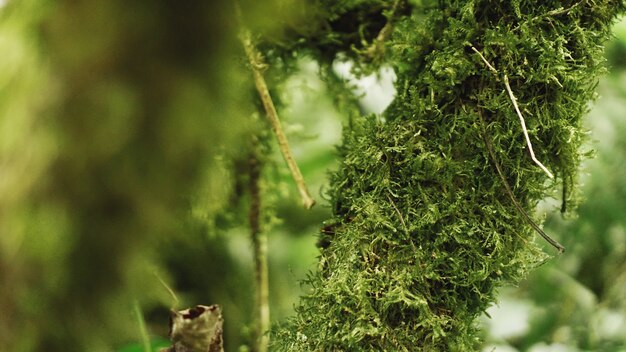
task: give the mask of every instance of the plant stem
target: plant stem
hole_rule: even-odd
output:
[[[246,29],[242,29],[241,39],[254,76],[255,84],[267,115],[272,126],[272,129],[277,139],[280,150],[290,170],[306,209],[310,209],[315,204],[315,200],[311,197],[301,172],[292,153],[286,136],[284,132],[275,107],[262,73],[266,66],[263,62],[262,56],[257,51],[252,42],[250,34]]]
[[[136,300],[134,300],[133,305],[133,310],[138,323],[141,338],[144,352],[151,352],[152,350],[149,336],[141,309],[139,302]]]
[[[269,284],[267,258],[267,234],[262,230],[261,219],[261,198],[260,179],[262,166],[257,153],[257,147],[255,144],[249,159],[249,188],[250,198],[249,221],[254,254],[255,282],[255,304],[256,312],[253,351],[258,352],[267,352],[269,343],[269,337],[268,333],[270,326],[269,291]]]

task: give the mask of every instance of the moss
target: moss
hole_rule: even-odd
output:
[[[474,320],[496,299],[497,287],[518,282],[546,256],[535,243],[533,229],[516,208],[496,170],[495,162],[501,166],[503,175],[523,209],[530,214],[538,202],[565,184],[567,202],[573,201],[584,133],[581,122],[599,75],[603,72],[602,46],[615,15],[624,8],[622,2],[526,1],[422,1],[410,15],[398,19],[393,37],[388,41],[388,62],[397,70],[397,97],[381,119],[372,116],[353,120],[339,149],[342,164],[330,181],[333,218],[325,229],[318,270],[305,281],[311,288],[297,308],[297,316],[276,331],[275,348],[281,351],[415,351],[465,351],[479,348]],[[506,75],[524,115],[536,156],[559,178],[552,181],[530,158],[519,119],[503,82]],[[487,143],[493,147],[495,158],[489,155]],[[492,73],[485,60],[498,71]]]

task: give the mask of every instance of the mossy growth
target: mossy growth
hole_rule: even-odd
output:
[[[318,270],[305,281],[311,288],[297,308],[297,315],[273,334],[274,348],[279,351],[474,351],[480,346],[475,320],[496,299],[497,287],[517,282],[546,257],[535,241],[535,232],[513,203],[518,202],[526,213],[532,214],[537,202],[563,188],[565,205],[573,202],[584,132],[581,123],[603,65],[602,47],[615,15],[624,9],[622,1],[423,1],[408,2],[409,11],[395,19],[393,35],[386,41],[386,63],[393,66],[397,75],[397,98],[381,117],[352,118],[339,151],[342,165],[332,177],[330,195],[334,214],[324,230]],[[536,157],[557,177],[553,180],[532,161],[511,93],[520,107]],[[512,196],[507,193],[505,183],[512,189]],[[510,82],[510,95],[504,82]]]

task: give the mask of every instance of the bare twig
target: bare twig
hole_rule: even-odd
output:
[[[490,70],[496,75],[498,74],[497,70],[490,64],[482,54],[481,52],[477,50],[473,45],[471,48],[471,49],[478,54],[483,61]]]
[[[503,78],[505,87],[516,112],[519,118],[531,158],[535,163],[537,165],[547,174],[549,178],[554,179],[553,175],[536,157],[533,148],[527,129],[524,118],[521,112],[517,103],[517,100],[510,86],[509,80],[507,75],[505,74]],[[490,64],[482,54],[482,53],[473,46],[470,48],[479,55],[482,60],[489,69],[497,78],[498,72],[493,65]]]
[[[511,188],[503,173],[500,165],[497,159],[493,146],[489,140],[486,128],[486,124],[482,115],[482,112],[479,107],[478,112],[482,127],[483,132],[482,135],[493,163],[494,163],[498,174],[507,192],[515,207],[518,211],[537,233],[547,241],[551,245],[557,249],[559,254],[563,253],[565,251],[565,247],[545,233],[532,219],[522,207],[515,197]]]
[[[504,83],[510,98],[514,106],[516,112],[520,120],[529,151],[530,154],[533,161],[552,179],[554,178],[553,174],[536,158],[529,136],[526,126],[524,118],[518,106],[517,101],[512,91],[509,82],[508,77],[505,73],[504,78]]]
[[[175,293],[160,276],[156,271],[153,271],[153,273],[160,282],[171,296],[174,302],[173,309],[175,309],[178,307],[179,301],[177,296]]]
[[[272,126],[272,129],[278,141],[280,150],[290,170],[306,209],[310,209],[315,204],[315,200],[311,197],[301,172],[290,149],[288,141],[284,132],[275,107],[262,73],[266,66],[263,62],[262,56],[256,49],[252,42],[250,33],[247,29],[242,29],[241,34],[241,39],[254,76],[255,84],[267,115]]]

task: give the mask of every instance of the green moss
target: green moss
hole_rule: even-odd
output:
[[[341,166],[332,177],[330,193],[334,215],[325,231],[318,270],[305,281],[311,288],[297,309],[297,316],[276,332],[275,348],[282,351],[467,351],[479,348],[474,320],[496,299],[497,287],[518,282],[546,257],[534,243],[535,233],[514,205],[494,167],[497,161],[516,198],[528,214],[540,201],[562,185],[552,180],[530,159],[519,119],[503,82],[506,74],[524,115],[536,156],[566,185],[566,199],[572,201],[581,156],[580,149],[584,133],[580,122],[593,95],[598,75],[602,73],[602,44],[608,36],[610,23],[624,4],[614,1],[591,2],[555,1],[536,2],[456,1],[423,1],[410,15],[399,18],[394,35],[386,45],[391,50],[387,61],[397,70],[397,97],[381,119],[373,117],[353,120],[340,148]],[[479,51],[498,73],[494,74],[472,47]],[[496,160],[490,156],[485,140],[494,147]]]

